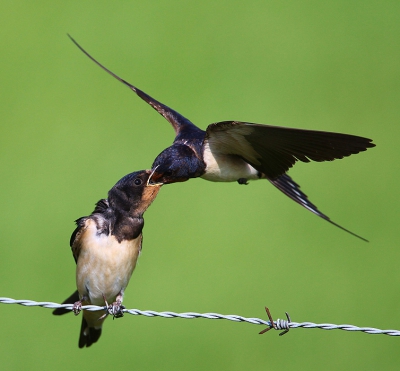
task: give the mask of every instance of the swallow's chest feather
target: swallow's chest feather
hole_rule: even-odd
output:
[[[129,281],[136,264],[140,252],[142,237],[141,233],[137,238],[130,240],[124,240],[120,242],[112,235],[98,234],[96,225],[90,218],[86,223],[85,231],[82,233],[80,251],[77,266],[76,276],[78,291],[81,296],[87,296],[93,305],[104,305],[103,294],[108,302],[113,302],[118,294],[124,291]]]

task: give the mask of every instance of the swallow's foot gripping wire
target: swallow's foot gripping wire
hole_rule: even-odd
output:
[[[122,301],[117,296],[117,300],[111,304],[108,304],[108,303],[104,295],[103,296],[106,305],[105,308],[106,313],[101,317],[99,318],[102,319],[106,317],[106,316],[111,315],[113,316],[113,319],[123,317],[124,314],[123,311],[126,307],[122,305]]]
[[[75,315],[78,316],[82,309],[82,302],[80,301],[78,301],[74,303],[73,306],[72,310]]]

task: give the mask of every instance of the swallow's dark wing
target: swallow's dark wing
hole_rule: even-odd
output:
[[[309,201],[307,196],[300,190],[300,186],[295,182],[292,179],[289,175],[285,174],[273,180],[269,179],[270,182],[287,196],[308,210],[312,212],[337,227],[367,242],[368,240],[350,231],[330,220],[328,216],[319,211],[315,205]]]
[[[79,256],[80,251],[82,242],[82,236],[87,227],[86,223],[87,223],[88,219],[87,217],[83,217],[78,219],[77,218],[76,223],[77,227],[76,228],[72,234],[70,240],[70,244],[73,255],[74,258],[76,263],[77,263]]]
[[[102,65],[87,52],[68,34],[69,37],[76,46],[88,57],[100,67],[107,72],[112,76],[127,86],[137,94],[141,98],[150,105],[170,123],[174,129],[177,137],[182,131],[191,130],[201,130],[194,125],[194,124],[177,112],[165,105],[159,102],[141,90],[124,80]]]
[[[328,132],[288,128],[232,121],[210,124],[207,129],[206,139],[212,152],[216,151],[223,154],[238,155],[260,172],[264,173],[267,177],[273,179],[285,173],[298,160],[303,162],[318,161],[330,161],[355,154],[375,146],[370,139],[352,135]]]
[[[75,222],[77,226],[73,232],[70,239],[70,246],[76,263],[77,262],[79,255],[82,242],[82,235],[89,225],[93,225],[90,223],[95,223],[96,227],[96,231],[99,235],[103,233],[108,234],[109,232],[109,220],[104,217],[109,207],[109,203],[107,199],[101,199],[95,204],[95,208],[91,215],[87,217],[82,217],[76,220]]]

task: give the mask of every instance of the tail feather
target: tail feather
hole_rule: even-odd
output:
[[[78,341],[79,348],[88,347],[92,345],[93,343],[97,342],[101,335],[102,330],[101,325],[103,321],[99,321],[99,328],[93,327],[89,327],[86,318],[85,320],[84,313],[82,315],[82,322],[80,331],[79,342]],[[72,295],[65,300],[62,304],[73,304],[80,300],[78,291],[75,291]],[[53,315],[61,315],[72,312],[71,310],[63,308],[58,308],[53,311]]]
[[[82,315],[82,323],[80,332],[79,343],[78,342],[79,348],[81,348],[88,347],[97,342],[101,335],[102,330],[100,326],[100,328],[88,327],[88,324],[85,318]]]
[[[328,216],[319,211],[315,205],[309,201],[307,196],[300,190],[300,186],[295,182],[292,179],[289,175],[284,174],[273,180],[267,178],[272,184],[287,196],[308,210],[312,212],[337,227],[366,242],[369,242],[366,239],[354,233],[332,221]]]
[[[79,301],[79,295],[78,291],[75,291],[72,295],[65,300],[62,304],[73,304],[78,301]],[[62,315],[68,313],[72,312],[71,311],[70,309],[60,308],[53,310],[53,315]]]

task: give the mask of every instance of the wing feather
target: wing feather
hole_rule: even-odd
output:
[[[285,173],[298,161],[306,162],[315,161],[330,161],[356,154],[374,146],[371,139],[347,134],[320,131],[297,129],[233,121],[226,121],[208,125],[206,137],[212,151],[227,154],[238,155],[260,172],[273,179]]]
[[[369,242],[366,239],[356,234],[334,222],[326,215],[319,210],[318,210],[317,206],[312,203],[304,193],[300,189],[300,187],[289,175],[285,174],[273,180],[268,179],[272,184],[287,196],[297,203],[313,213],[324,219],[335,226],[349,233],[354,236],[359,238],[364,241]]]
[[[87,228],[87,224],[86,223],[88,219],[88,217],[83,217],[76,220],[77,227],[71,235],[70,244],[72,252],[74,258],[76,263],[77,263],[79,256],[81,248],[81,238],[84,232]]]
[[[183,132],[186,131],[202,131],[183,116],[174,110],[153,98],[149,95],[135,86],[123,79],[104,66],[94,58],[84,49],[68,34],[68,36],[75,45],[90,59],[101,68],[112,76],[119,81],[130,88],[134,92],[142,99],[152,107],[170,123],[175,131],[177,137]]]

